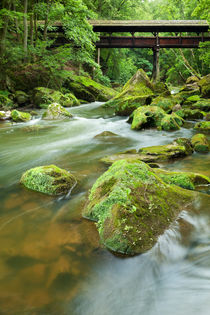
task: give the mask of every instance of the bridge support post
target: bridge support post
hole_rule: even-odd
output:
[[[100,67],[100,48],[97,48],[97,62]]]
[[[159,64],[159,47],[154,47],[153,50],[153,67],[152,80],[155,82],[159,80],[159,71],[160,73]]]

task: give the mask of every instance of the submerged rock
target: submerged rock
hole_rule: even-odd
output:
[[[97,226],[101,241],[104,246],[111,251],[128,255],[133,255],[143,253],[152,248],[161,234],[169,227],[170,223],[174,221],[181,210],[185,209],[186,205],[192,202],[194,193],[176,186],[166,184],[147,164],[138,161],[122,160],[114,163],[94,184],[90,192],[87,204],[83,212],[83,216],[91,220],[97,221]]]
[[[132,121],[131,129],[136,130],[144,129],[147,128],[156,127],[160,130],[162,129],[167,131],[180,129],[180,127],[183,123],[183,119],[178,116],[174,113],[170,115],[165,113],[165,112],[162,108],[155,106],[144,106],[137,108],[133,113],[129,120],[129,121],[133,120]]]
[[[209,152],[209,144],[207,139],[205,135],[203,134],[197,134],[192,137],[191,142],[192,146],[196,152],[203,152],[201,153]]]
[[[69,172],[54,165],[50,165],[46,166],[40,166],[29,170],[24,173],[21,178],[20,183],[29,189],[44,193],[50,195],[63,195],[68,193],[76,184],[76,180],[74,176]]]
[[[16,110],[12,110],[11,115],[12,120],[16,122],[26,122],[30,120],[31,120],[31,115],[29,113],[23,112]]]
[[[43,113],[42,118],[45,120],[62,120],[64,119],[73,117],[74,116],[70,113],[63,107],[59,104],[57,103],[54,103],[50,104],[45,112]]]
[[[76,97],[73,94],[69,93],[64,95],[59,91],[58,91],[43,87],[37,87],[39,88],[35,88],[34,91],[33,100],[34,104],[41,108],[48,108],[48,105],[52,103],[58,103],[62,105],[63,106],[68,107],[75,106],[80,104]]]
[[[196,125],[194,127],[195,130],[198,130],[206,133],[210,133],[210,121],[204,121],[196,123]]]
[[[147,147],[139,149],[139,152],[137,153],[124,152],[115,154],[113,155],[107,156],[101,159],[102,162],[108,165],[110,165],[119,160],[125,159],[142,161],[147,163],[160,162],[165,162],[170,160],[173,159],[184,157],[192,154],[193,150],[191,146],[190,140],[189,140],[185,138],[179,138],[175,140],[170,144],[166,145],[164,145]]]
[[[99,139],[109,138],[112,137],[110,138],[114,137],[118,137],[120,136],[110,131],[105,131],[95,136],[94,138]]]

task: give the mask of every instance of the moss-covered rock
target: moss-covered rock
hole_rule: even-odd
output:
[[[63,107],[59,104],[57,103],[54,103],[50,104],[45,112],[43,113],[42,118],[46,120],[62,120],[64,119],[73,117],[74,116],[70,113]]]
[[[22,91],[17,91],[14,93],[14,97],[16,101],[19,104],[17,105],[22,105],[28,103],[30,99],[29,95]]]
[[[204,117],[204,113],[198,109],[192,109],[184,108],[184,109],[177,111],[176,114],[181,117],[188,120],[203,119]]]
[[[199,81],[198,84],[200,86],[201,92],[201,96],[205,98],[210,98],[210,74],[208,74]]]
[[[11,111],[0,111],[0,121],[2,120],[4,120],[2,121],[7,120],[11,118]]]
[[[210,133],[210,121],[204,121],[196,123],[196,125],[194,127],[195,130],[201,131],[206,133]]]
[[[210,121],[210,113],[207,113],[205,117],[206,122],[207,121]]]
[[[96,139],[102,139],[107,138],[118,137],[120,136],[110,131],[105,131],[103,132],[102,132],[94,137]]]
[[[10,110],[16,107],[16,106],[12,100],[7,96],[0,93],[0,109],[4,110],[5,111]]]
[[[43,87],[39,87],[34,89],[33,100],[34,104],[39,107],[42,108],[47,108],[49,104],[54,103],[58,103],[62,105],[63,106],[68,107],[75,106],[79,105],[79,101],[77,99],[73,94],[69,93],[64,95],[59,91],[58,91]]]
[[[195,103],[191,105],[191,109],[198,109],[205,112],[209,112],[210,110],[210,99],[201,99]]]
[[[186,83],[187,84],[189,84],[198,83],[199,81],[198,77],[194,76],[191,76],[187,78]]]
[[[198,95],[193,95],[189,97],[184,101],[183,105],[184,104],[185,105],[189,105],[199,101],[200,100],[200,96]]]
[[[16,110],[12,110],[11,115],[12,120],[16,122],[26,122],[30,120],[31,120],[31,115],[29,113],[23,112]]]
[[[194,193],[176,186],[168,185],[157,176],[149,166],[144,163],[136,161],[123,160],[115,163],[96,181],[91,190],[87,204],[83,214],[84,217],[97,222],[97,226],[102,244],[108,249],[114,252],[130,255],[142,253],[152,248],[158,238],[169,226],[172,221],[175,220],[180,211],[184,209],[186,205],[192,201]]]
[[[115,107],[115,112],[119,115],[130,115],[137,107],[150,104],[152,100],[152,96],[154,96],[154,86],[144,71],[141,68],[124,86],[121,92],[119,93],[112,99],[103,106],[110,107]]]
[[[195,190],[197,189],[199,185],[206,185],[210,184],[210,179],[206,176],[200,174],[189,172],[177,172],[167,171],[159,168],[153,170],[165,183],[169,184],[173,184],[189,190]]]
[[[138,153],[136,152],[123,152],[108,156],[105,157],[100,160],[107,165],[110,165],[119,160],[125,159],[142,161],[148,163],[160,162],[164,162],[172,160],[178,158],[182,158],[186,156],[191,155],[193,152],[193,148],[192,148],[190,140],[189,140],[185,138],[179,138],[175,140],[170,144],[166,145],[164,145],[147,147],[139,149]]]
[[[167,113],[171,113],[172,109],[177,102],[175,101],[177,100],[172,97],[173,96],[169,97],[164,97],[160,95],[161,96],[159,96],[152,101],[151,106],[157,106],[163,109]]]
[[[192,137],[191,142],[192,146],[196,152],[203,152],[201,153],[209,152],[209,145],[208,140],[204,134],[197,134]]]
[[[139,130],[145,128],[157,127],[160,131],[162,129],[167,131],[172,130],[178,130],[183,123],[183,119],[178,116],[174,113],[170,115],[165,113],[165,112],[162,108],[155,106],[143,106],[138,108],[134,111],[129,119],[129,122],[133,121],[132,122],[131,129],[135,130]]]
[[[113,89],[105,86],[91,79],[90,77],[80,76],[71,75],[66,81],[65,83],[65,87],[72,91],[77,98],[85,100],[89,102],[100,101],[106,101],[110,99],[116,95],[116,91]]]
[[[68,193],[76,184],[76,179],[72,174],[65,170],[61,169],[54,165],[49,165],[47,166],[40,166],[29,170],[24,173],[21,178],[20,182],[26,187],[30,189],[50,195],[63,195]]]

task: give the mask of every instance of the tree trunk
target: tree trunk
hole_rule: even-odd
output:
[[[199,78],[200,79],[201,79],[201,75],[190,65],[188,61],[185,57],[181,49],[179,49],[181,55],[185,66],[186,66],[191,73],[193,75]]]
[[[2,29],[0,33],[1,36],[0,37],[1,38],[0,43],[0,56],[2,56],[5,50],[6,44],[6,39],[8,27],[9,20],[9,16],[7,15],[4,20],[4,24]],[[11,8],[11,3],[9,3],[8,6],[8,10],[12,9]]]
[[[20,31],[18,18],[15,18],[15,24],[16,28],[17,40],[19,44],[21,42],[20,33],[19,34]],[[13,4],[13,8],[15,12],[17,12],[16,8],[16,4],[14,2]]]
[[[34,45],[34,26],[33,21],[34,21],[33,17],[33,13],[31,13],[30,18],[30,43],[33,47]]]
[[[44,29],[43,40],[46,41],[47,39],[47,31],[49,19],[48,20],[50,7],[51,5],[51,1],[49,0],[47,0],[47,10],[45,20]]]
[[[27,61],[28,45],[28,29],[27,18],[28,4],[28,0],[24,0],[24,22],[23,20],[24,24],[24,36],[23,43],[24,55],[24,59],[25,63]]]

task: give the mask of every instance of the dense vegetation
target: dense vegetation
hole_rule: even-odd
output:
[[[75,71],[81,74],[89,73],[97,80],[108,85],[112,82],[124,83],[135,73],[138,68],[143,68],[150,76],[152,71],[152,49],[103,49],[101,53],[101,70],[96,63],[94,42],[97,38],[87,20],[91,18],[100,19],[137,19],[141,20],[162,19],[204,19],[209,20],[209,0],[136,0],[34,0],[2,0],[0,6],[0,66],[1,70],[0,79],[1,89],[8,88],[10,77],[21,72],[26,72],[35,77],[39,73],[47,78],[46,83],[49,87],[52,84],[61,87],[67,71]],[[169,82],[177,83],[182,82],[191,74],[195,74],[199,77],[207,74],[210,56],[205,43],[199,50],[186,49],[182,51],[173,49],[162,49],[160,54],[161,78]],[[47,34],[53,27],[53,23],[58,20],[62,21],[65,29],[65,36],[69,43],[53,49],[48,49],[54,42]],[[42,27],[37,24],[38,19],[44,21]]]

